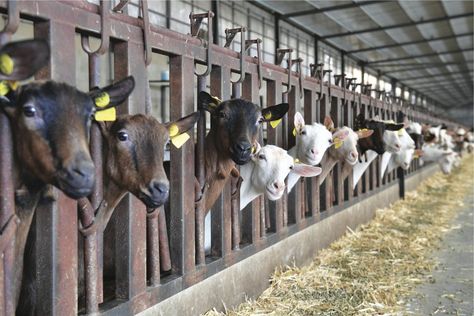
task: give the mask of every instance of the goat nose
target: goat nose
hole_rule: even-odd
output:
[[[311,154],[316,155],[318,154],[318,150],[315,148],[311,148],[310,150]]]
[[[250,151],[252,146],[251,145],[249,142],[240,142],[235,145],[236,149],[237,149],[241,152],[245,152]]]
[[[276,190],[280,190],[284,188],[285,185],[284,182],[275,182],[274,181],[273,186]]]
[[[154,180],[156,181],[152,181],[150,185],[150,191],[154,197],[155,196],[159,197],[161,196],[165,196],[168,194],[169,190],[169,185],[165,183],[158,181]]]
[[[356,152],[352,152],[350,153],[351,157],[351,158],[356,159],[358,157],[358,153]]]

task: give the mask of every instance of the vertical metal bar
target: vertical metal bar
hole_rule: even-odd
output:
[[[62,315],[66,313],[77,314],[77,266],[78,262],[77,255],[77,221],[76,202],[59,191],[57,201],[43,204],[36,211],[36,241],[37,294],[37,313],[41,315],[53,314]],[[36,23],[34,31],[35,38],[43,38],[49,42],[51,49],[51,63],[36,77],[41,80],[50,78],[75,85],[75,50],[64,51],[64,47],[74,47],[75,30],[73,26],[50,21]]]
[[[300,178],[293,188],[292,192],[288,193],[288,223],[294,223],[298,224],[301,220],[301,206],[302,208],[301,192],[303,189],[303,178]],[[290,90],[288,97],[289,108],[288,112],[288,116],[287,131],[286,133],[288,141],[288,148],[292,148],[295,144],[295,137],[293,136],[294,122],[293,118],[295,114],[299,109],[297,109],[296,98],[297,90],[295,86],[294,88]]]
[[[232,202],[237,204],[238,201],[234,201],[231,196],[231,184],[229,180],[215,205],[219,207],[214,207],[211,214],[212,228],[212,255],[215,256],[220,255],[224,257],[229,254],[233,246],[238,247],[240,240],[240,224],[238,220],[239,205],[230,206]],[[230,69],[227,67],[222,67],[214,66],[211,72],[211,94],[218,97],[222,100],[226,100],[230,99]],[[233,223],[236,225],[232,228],[232,211],[236,209],[237,215],[237,220]],[[235,234],[234,238],[232,238],[233,234]],[[214,26],[216,23],[214,20]]]
[[[196,158],[195,162],[196,174],[201,191],[205,184],[205,180],[204,145],[204,141],[206,129],[206,119],[205,112],[203,109],[199,111],[201,116],[197,126],[198,142],[196,148]],[[205,215],[208,210],[205,210],[201,207],[197,207],[195,216],[196,248],[196,263],[200,265],[205,263],[205,256],[204,241],[205,232],[204,221]],[[206,90],[207,76],[197,76],[197,85],[198,93]],[[211,212],[212,215],[215,212]]]
[[[256,243],[259,239],[261,235],[260,228],[260,212],[265,210],[261,210],[261,203],[260,199],[263,197],[259,197],[251,203],[251,213],[243,212],[242,215],[242,229],[243,237],[250,239],[252,243]],[[259,105],[259,100],[258,77],[256,73],[251,74],[245,74],[245,78],[242,84],[242,98],[252,102]],[[257,135],[257,139],[261,144],[263,139],[262,135],[262,131],[260,128],[259,135]],[[246,216],[250,216],[247,219]]]
[[[310,216],[317,216],[320,210],[319,209],[320,205],[319,200],[319,177],[313,177],[306,180],[307,187],[305,188],[305,192],[307,192],[308,208],[309,208],[308,212]],[[312,123],[317,121],[316,116],[317,109],[316,105],[314,101],[316,98],[315,91],[311,90],[304,90],[304,114],[305,120]]]
[[[13,154],[12,133],[10,128],[10,124],[9,120],[4,113],[0,113],[0,183],[1,187],[0,194],[0,228],[2,231],[1,239],[8,238],[11,240],[1,242],[9,245],[4,249],[0,249],[1,256],[1,260],[0,279],[1,277],[0,290],[2,295],[0,295],[1,305],[1,315],[13,315],[15,311],[13,290],[14,274],[13,270],[14,240],[13,236],[8,236],[7,231],[10,225],[16,225],[16,221],[14,217],[15,204],[14,200],[13,173],[12,175],[13,165]]]
[[[282,199],[275,201],[269,201],[270,215],[270,225],[273,231],[278,233],[282,230],[283,224],[283,206]],[[281,90],[282,86],[281,82],[275,81],[267,81],[267,106],[269,106],[281,103],[282,94]],[[269,144],[274,144],[278,146],[282,146],[282,125],[280,124],[274,129],[270,127],[267,127],[267,138]]]
[[[192,283],[192,273],[195,269],[195,212],[194,185],[193,179],[195,173],[192,166],[194,166],[194,146],[193,142],[188,142],[179,150],[171,149],[170,198],[170,204],[173,211],[170,215],[170,224],[172,228],[170,236],[170,241],[173,271],[184,275],[187,284]],[[188,81],[194,72],[194,58],[186,56],[170,56],[170,71],[171,119],[177,119],[191,113],[194,109],[194,91],[188,87]]]
[[[160,252],[159,233],[158,235],[159,228],[158,217],[160,213],[164,213],[164,207],[152,211],[148,213],[146,217],[147,243],[147,277],[149,281],[151,286],[157,286],[160,281]]]
[[[116,296],[119,298],[131,298],[145,291],[146,287],[146,260],[142,259],[146,256],[146,213],[145,206],[136,198],[128,193],[115,210],[113,219],[115,227],[116,267]],[[133,75],[136,83],[134,93],[129,97],[127,102],[122,105],[117,109],[119,113],[127,113],[132,114],[145,112],[145,101],[147,80],[145,74],[146,70],[143,55],[143,45],[130,42],[118,42],[114,44],[114,78],[118,79],[123,78],[129,75]]]

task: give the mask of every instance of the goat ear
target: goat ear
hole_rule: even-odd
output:
[[[199,112],[195,112],[191,114],[172,122],[170,122],[166,124],[165,125],[169,131],[171,137],[174,137],[184,133],[193,128],[193,127],[200,117],[200,113]]]
[[[380,121],[381,120],[379,115],[375,115],[372,119],[376,121]]]
[[[110,133],[110,129],[113,123],[114,122],[108,121],[94,121],[93,124],[97,124],[101,133],[104,136],[102,137],[107,137]]]
[[[9,43],[4,46],[0,49],[0,80],[24,80],[32,76],[43,67],[48,64],[50,55],[50,49],[48,44],[45,40],[35,39],[33,40],[28,40]]]
[[[363,130],[359,130],[355,133],[357,133],[359,139],[370,137],[372,135],[374,131],[370,129],[361,129]]]
[[[198,109],[203,109],[211,113],[215,112],[214,111],[219,105],[222,101],[219,98],[211,96],[210,94],[204,91],[201,91],[198,96]]]
[[[132,92],[135,86],[135,81],[132,75],[122,80],[106,87],[102,88],[96,88],[89,92],[89,96],[92,98],[97,109],[101,111],[110,108],[114,107],[124,102]]]
[[[324,125],[329,131],[333,131],[334,129],[334,123],[330,116],[326,116],[324,119]]]
[[[281,119],[287,112],[289,108],[289,104],[287,103],[282,103],[280,104],[268,107],[262,110],[261,112],[265,122],[275,121]]]
[[[300,112],[296,112],[294,116],[294,126],[297,133],[300,133],[303,129],[305,125],[304,117],[302,116]]]
[[[404,124],[388,123],[385,124],[386,130],[393,131],[397,131],[403,128],[404,126]]]
[[[312,177],[317,176],[321,174],[322,170],[320,167],[317,167],[309,165],[304,164],[296,163],[293,168],[291,172],[303,177]]]

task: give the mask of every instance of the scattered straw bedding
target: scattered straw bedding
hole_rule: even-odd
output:
[[[375,219],[355,231],[349,230],[346,235],[335,242],[328,249],[322,250],[310,265],[301,268],[295,267],[288,267],[277,269],[271,279],[271,286],[256,300],[249,300],[233,310],[227,310],[226,315],[402,315],[408,313],[404,310],[405,300],[413,291],[416,285],[429,280],[429,273],[436,265],[428,256],[438,245],[443,234],[450,229],[450,221],[463,204],[463,197],[469,192],[473,193],[474,181],[474,159],[470,154],[451,175],[446,176],[439,173],[423,182],[417,191],[408,194],[406,200],[396,202],[389,208],[378,210]],[[212,309],[205,316],[224,315]]]

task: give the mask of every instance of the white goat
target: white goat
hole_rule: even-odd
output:
[[[452,167],[456,160],[455,153],[450,149],[443,149],[440,145],[434,144],[423,144],[423,156],[420,160],[420,164],[422,165],[426,162],[436,162],[444,174],[450,174]]]
[[[294,174],[305,177],[311,177],[319,175],[322,170],[318,167],[293,162],[294,158],[289,155],[286,150],[276,146],[271,145],[267,145],[261,148],[258,148],[251,161],[240,168],[240,175],[243,180],[240,189],[240,211],[253,200],[259,196],[264,194],[269,200],[276,200],[282,197],[285,189],[285,178],[290,174]]]
[[[324,121],[324,124],[314,123],[310,125],[306,125],[303,116],[298,112],[296,112],[294,118],[294,124],[295,128],[294,133],[296,138],[295,145],[288,152],[294,159],[298,159],[302,163],[310,165],[316,165],[320,163],[326,151],[333,143],[332,134],[327,128],[334,125],[330,117],[327,116]],[[292,172],[288,177],[288,192],[290,192],[298,180],[300,176]]]
[[[357,148],[357,141],[362,138],[368,137],[372,135],[373,131],[368,129],[360,130],[356,132],[346,126],[337,129],[333,134],[333,140],[334,146],[331,146],[322,160],[321,164],[323,171],[320,177],[320,181],[323,181],[337,162],[339,161],[344,163],[344,167],[343,178],[345,178],[350,171],[352,166],[354,166],[358,161],[359,154]]]
[[[396,153],[389,153],[387,152],[383,154],[381,167],[380,170],[380,178],[382,179],[385,173],[386,172],[390,172],[396,168],[400,167],[406,171],[410,166],[410,164],[413,159],[415,155],[415,143],[406,130],[403,128],[397,132],[401,145],[400,151]]]

